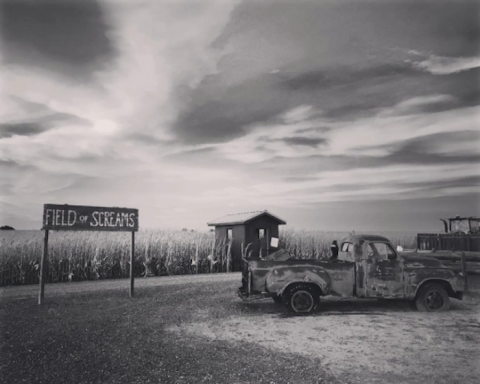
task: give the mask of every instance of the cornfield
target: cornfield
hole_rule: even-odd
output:
[[[229,245],[215,240],[213,232],[203,232],[171,230],[141,230],[136,234],[134,274],[139,277],[201,273],[230,272],[232,262]],[[129,276],[130,244],[130,233],[72,232],[51,232],[49,242],[49,251],[47,267],[47,283],[104,279],[125,278]],[[41,257],[43,248],[43,231],[0,231],[0,286],[38,283]],[[289,251],[297,258],[324,258],[329,256],[331,242],[335,239],[339,240],[349,234],[328,232],[283,229],[280,233],[280,247]],[[396,245],[401,245],[405,248],[415,248],[415,235],[385,234]]]
[[[312,258],[319,259],[330,257],[330,246],[333,240],[337,240],[340,245],[340,240],[350,234],[349,232],[327,232],[311,230],[304,230],[284,229],[280,231],[280,248],[284,248],[297,258],[304,259]],[[411,249],[416,248],[416,234],[407,232],[382,232],[376,231],[375,234],[381,235],[387,237],[395,246],[399,245],[406,249]],[[360,232],[355,234],[362,234]]]

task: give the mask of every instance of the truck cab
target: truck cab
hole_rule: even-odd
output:
[[[449,297],[462,299],[464,287],[464,277],[443,266],[439,260],[417,254],[397,252],[386,237],[371,235],[353,235],[343,239],[340,243],[340,250],[336,261],[314,259],[302,260],[282,257],[282,260],[245,259],[242,275],[242,285],[239,289],[239,296],[246,300],[261,297],[272,297],[275,301],[283,303],[290,312],[310,312],[318,306],[320,297],[329,295],[345,297],[395,299],[408,300],[417,309],[430,312],[449,309]]]

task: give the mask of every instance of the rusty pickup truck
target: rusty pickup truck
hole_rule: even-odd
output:
[[[278,252],[268,259],[252,258],[243,258],[242,275],[242,285],[237,291],[242,300],[251,300],[270,296],[276,303],[283,303],[289,312],[300,313],[308,313],[314,311],[319,306],[321,296],[337,296],[345,298],[368,298],[406,300],[410,302],[412,308],[428,312],[444,311],[449,309],[450,297],[462,300],[464,290],[465,278],[462,273],[457,273],[445,267],[439,260],[414,253],[398,253],[386,237],[371,235],[352,235],[342,240],[337,260],[301,259],[292,259],[286,251]]]

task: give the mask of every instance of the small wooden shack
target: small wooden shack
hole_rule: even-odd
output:
[[[249,252],[252,251],[252,257],[265,257],[272,251],[276,251],[270,245],[272,238],[278,238],[279,234],[279,225],[286,225],[285,221],[265,210],[259,211],[229,214],[209,222],[207,224],[215,227],[215,237],[217,242],[223,241],[227,244],[230,239],[232,242],[231,250],[232,258],[232,271],[241,271],[241,259],[242,257],[241,248],[242,242],[245,248],[250,243]]]

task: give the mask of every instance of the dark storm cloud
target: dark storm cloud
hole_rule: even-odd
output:
[[[479,101],[478,70],[472,70],[446,75],[438,76],[418,68],[415,63],[429,59],[429,55],[457,58],[476,56],[479,50],[480,25],[477,18],[479,9],[478,2],[461,1],[449,2],[420,1],[303,2],[300,7],[292,2],[244,2],[235,10],[230,23],[214,45],[220,48],[227,48],[230,52],[219,64],[219,72],[207,78],[185,100],[184,108],[174,129],[180,140],[190,143],[224,142],[243,135],[248,131],[248,125],[273,121],[281,113],[301,105],[309,105],[324,112],[323,116],[337,120],[353,120],[374,115],[379,109],[391,107],[408,99],[433,95],[451,95],[453,100],[418,106],[415,112],[431,113],[473,105]]]
[[[7,138],[15,135],[22,136],[33,136],[41,133],[58,126],[59,123],[79,124],[84,125],[90,124],[92,123],[88,120],[72,114],[51,112],[50,114],[45,115],[34,118],[29,121],[14,122],[4,123],[0,123],[0,138]],[[51,110],[46,107],[41,109],[41,104],[37,104],[38,109],[43,112]]]
[[[340,67],[336,69],[318,70],[296,74],[294,73],[284,73],[280,72],[277,76],[281,79],[280,84],[293,91],[304,89],[308,90],[323,89],[327,89],[332,87],[348,85],[366,81],[377,78],[388,77],[402,75],[415,75],[419,73],[408,65],[393,65],[387,64],[378,66],[360,69],[350,68],[344,68]]]
[[[386,147],[391,150],[391,154],[385,157],[384,160],[389,163],[414,164],[435,164],[476,163],[480,162],[480,153],[475,154],[467,153],[461,153],[461,149],[456,151],[456,153],[445,153],[442,151],[438,152],[437,148],[443,145],[448,145],[450,143],[465,143],[474,142],[478,143],[480,148],[480,132],[471,130],[473,131],[445,132],[415,138],[391,145]],[[474,128],[474,122],[472,122],[472,128]]]
[[[233,87],[215,89],[215,76],[209,76],[191,96],[191,102],[186,105],[175,125],[174,131],[180,140],[189,143],[202,143],[225,142],[244,135],[248,130],[248,125],[280,122],[279,114],[303,104],[313,105],[326,110],[327,118],[330,110],[345,117],[346,111],[356,114],[365,110],[369,111],[379,106],[378,100],[383,97],[358,98],[358,86],[352,83],[354,74],[347,74],[345,79],[335,70],[335,79],[330,79],[328,87],[332,87],[333,83],[340,85],[350,84],[350,88],[346,87],[332,91],[317,84],[311,87],[291,87],[289,82],[293,81],[297,76],[302,78],[301,82],[306,81],[303,77],[311,74],[290,75],[263,74]],[[349,102],[357,104],[353,106],[348,105]],[[321,78],[329,75],[325,72]],[[415,71],[420,76],[426,76]],[[363,81],[359,78],[356,82]]]
[[[425,102],[396,113],[433,113],[475,105],[480,101],[480,91],[478,85],[480,69],[476,69],[442,76],[438,76],[414,69],[406,66],[383,65],[361,70],[351,67],[293,74],[264,74],[233,87],[224,89],[212,87],[216,76],[207,78],[191,96],[191,103],[187,103],[175,126],[175,132],[180,140],[189,143],[225,142],[244,135],[248,130],[248,125],[272,123],[278,122],[280,114],[299,105],[311,105],[323,112],[323,117],[339,121],[352,120],[372,116],[382,109],[387,109],[412,98],[434,95],[447,95],[443,100]]]
[[[28,123],[8,123],[0,124],[0,138],[5,138],[10,137],[15,135],[24,136],[32,136],[43,132],[48,129],[42,124],[32,122]]]
[[[194,91],[191,96],[191,103],[187,105],[175,124],[174,131],[179,139],[187,143],[209,143],[224,142],[245,134],[247,126],[254,123],[267,122],[283,111],[288,105],[288,95],[275,92],[273,88],[275,80],[270,76],[261,76],[255,79],[227,89],[210,89],[215,81],[214,76],[210,76],[201,84],[200,88]]]
[[[440,76],[436,76],[444,93],[450,94],[458,99],[459,101],[458,107],[464,107],[478,105],[480,102],[480,88],[479,84],[480,74],[480,68],[474,68],[469,70],[454,74]]]
[[[257,164],[257,168],[267,171],[281,170],[282,180],[287,181],[307,181],[321,170],[338,171],[364,168],[382,168],[386,166],[405,165],[415,166],[430,165],[442,165],[465,164],[465,167],[477,167],[480,162],[480,154],[463,153],[457,150],[453,153],[445,152],[435,152],[440,145],[448,143],[476,142],[480,144],[480,133],[472,131],[462,131],[460,132],[448,132],[429,135],[383,146],[376,146],[368,149],[379,149],[389,151],[388,155],[376,157],[370,156],[362,156],[354,152],[343,155],[330,156],[316,155],[303,158],[289,158],[277,157]]]
[[[287,92],[302,94],[306,104],[309,98],[314,105],[324,110],[324,117],[343,120],[370,116],[380,108],[387,108],[406,100],[416,97],[421,97],[438,94],[450,96],[449,100],[432,101],[417,105],[403,113],[433,113],[476,105],[480,98],[480,89],[477,82],[480,77],[480,69],[472,69],[468,71],[439,76],[413,69],[408,63],[402,66],[382,65],[366,69],[344,68],[340,70],[307,72],[302,74],[283,76],[278,76],[280,88],[286,87]]]
[[[3,42],[4,59],[6,63],[43,67],[50,70],[54,68],[74,77],[87,77],[91,75],[93,70],[98,69],[113,55],[114,49],[107,35],[109,29],[106,23],[101,5],[95,0],[70,1],[62,0],[5,0],[0,3],[1,27],[1,34]]]

